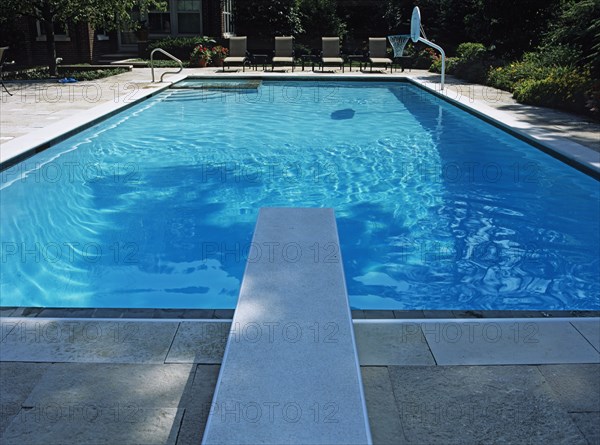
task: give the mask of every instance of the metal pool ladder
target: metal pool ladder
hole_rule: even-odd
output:
[[[165,75],[170,74],[178,74],[183,70],[183,66],[181,60],[177,58],[161,48],[155,48],[151,53],[150,62],[152,77],[152,83],[156,82],[155,81],[154,68],[154,53],[159,52],[165,55],[179,64],[180,67],[178,71],[172,72],[164,72],[160,78],[160,82],[162,82]]]

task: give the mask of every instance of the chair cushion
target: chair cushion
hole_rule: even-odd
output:
[[[292,57],[273,57],[272,61],[274,62],[272,63],[290,63],[290,64],[294,62],[294,58]]]
[[[342,58],[338,57],[324,57],[321,59],[323,63],[341,64],[344,62]]]
[[[392,64],[392,60],[388,58],[369,58],[369,61],[374,64]]]
[[[245,57],[227,57],[222,61],[225,63],[242,63],[246,61],[248,59]]]

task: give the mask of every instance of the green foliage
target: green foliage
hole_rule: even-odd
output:
[[[86,81],[95,80],[120,74],[127,72],[128,70],[124,68],[112,68],[110,69],[86,70],[61,70],[60,75],[61,77],[74,78],[80,81]],[[52,78],[48,67],[38,67],[21,71],[7,72],[4,77],[9,80],[46,80]]]
[[[578,48],[579,65],[589,64],[593,77],[600,78],[600,0],[566,0],[560,10],[560,14],[550,25],[549,30],[545,36],[544,41],[547,46],[565,45],[572,48]]]
[[[529,78],[523,80],[515,85],[513,97],[519,102],[527,104],[538,105],[563,109],[570,111],[580,112],[585,109],[588,93],[591,89],[591,78],[589,72],[580,72],[575,69],[567,67],[552,67],[543,79]]]
[[[512,59],[520,57],[524,52],[536,47],[541,43],[543,35],[550,23],[558,13],[564,0],[502,0],[471,0],[462,24],[456,24],[464,26],[468,36],[472,39],[481,42],[487,47],[493,47],[497,56]]]
[[[171,37],[153,41],[148,45],[147,50],[148,58],[151,52],[151,51],[157,48],[161,48],[183,61],[189,59],[191,53],[197,45],[202,45],[211,47],[216,43],[213,38],[206,36],[197,36],[195,37],[181,37],[173,38]],[[159,53],[155,53],[155,58],[165,59],[167,57]]]
[[[456,66],[459,59],[455,57],[446,57],[446,63],[445,70],[446,74],[455,74]],[[441,57],[439,57],[434,60],[429,68],[429,72],[441,73]]]
[[[466,42],[459,45],[457,49],[457,57],[454,58],[450,57],[446,59],[446,73],[455,75],[460,78],[473,82],[480,83],[485,83],[490,65],[494,63],[492,56],[481,43]],[[441,58],[436,55],[435,59],[429,69],[431,72],[441,72]]]
[[[487,83],[491,86],[507,91],[514,92],[515,88],[517,84],[526,80],[542,80],[549,74],[550,68],[534,63],[530,60],[526,61],[514,62],[506,66],[494,68],[488,72]]]
[[[28,16],[33,17],[41,21],[64,25],[86,22],[90,24],[95,28],[115,29],[123,23],[133,27],[138,26],[138,21],[132,17],[132,11],[136,8],[142,13],[146,13],[149,9],[156,10],[165,10],[167,4],[165,0],[1,0],[0,5],[0,21],[4,22],[20,16]]]
[[[141,13],[145,13],[150,9],[164,10],[166,6],[165,0],[1,0],[0,5],[0,23],[6,23],[23,16],[32,17],[39,21],[47,36],[47,53],[50,73],[54,75],[57,73],[56,60],[56,48],[54,36],[54,25],[57,24],[65,26],[70,24],[87,23],[96,28],[115,29],[122,25],[126,25],[133,29],[140,24],[133,17],[134,7]]]
[[[454,74],[458,77],[476,83],[484,83],[487,77],[487,73],[493,61],[492,57],[483,44],[468,42],[459,44],[457,51],[457,60],[453,68]]]
[[[484,45],[480,43],[467,42],[458,45],[457,52],[457,57],[463,62],[478,62],[486,59],[487,51]]]
[[[238,35],[243,35],[256,36],[271,39],[277,35],[296,35],[302,31],[301,22],[296,0],[235,0],[235,6],[236,26]]]
[[[109,69],[90,70],[80,71],[74,70],[63,72],[65,73],[60,72],[62,77],[73,78],[77,79],[79,81],[88,81],[95,80],[116,75],[124,73],[128,71],[127,69],[123,68],[113,68]]]
[[[303,33],[312,38],[326,36],[335,36],[344,37],[346,33],[346,24],[340,18],[337,13],[336,0],[297,0],[298,9],[302,26]]]
[[[438,57],[435,51],[431,48],[427,47],[417,52],[414,58],[413,64],[413,68],[418,69],[429,69],[433,63]]]

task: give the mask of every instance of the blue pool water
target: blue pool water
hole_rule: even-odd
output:
[[[212,308],[234,308],[248,252],[255,222],[260,206],[323,206],[335,208],[351,306],[363,309],[397,309],[598,310],[600,290],[600,190],[598,182],[500,130],[411,85],[399,83],[263,82],[257,90],[171,89],[66,140],[2,173],[0,233],[2,243],[1,306]]]

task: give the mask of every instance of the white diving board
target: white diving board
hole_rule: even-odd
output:
[[[336,224],[333,210],[320,208],[264,208],[260,210],[239,297],[203,439],[204,444],[371,444],[371,438],[341,258]]]

